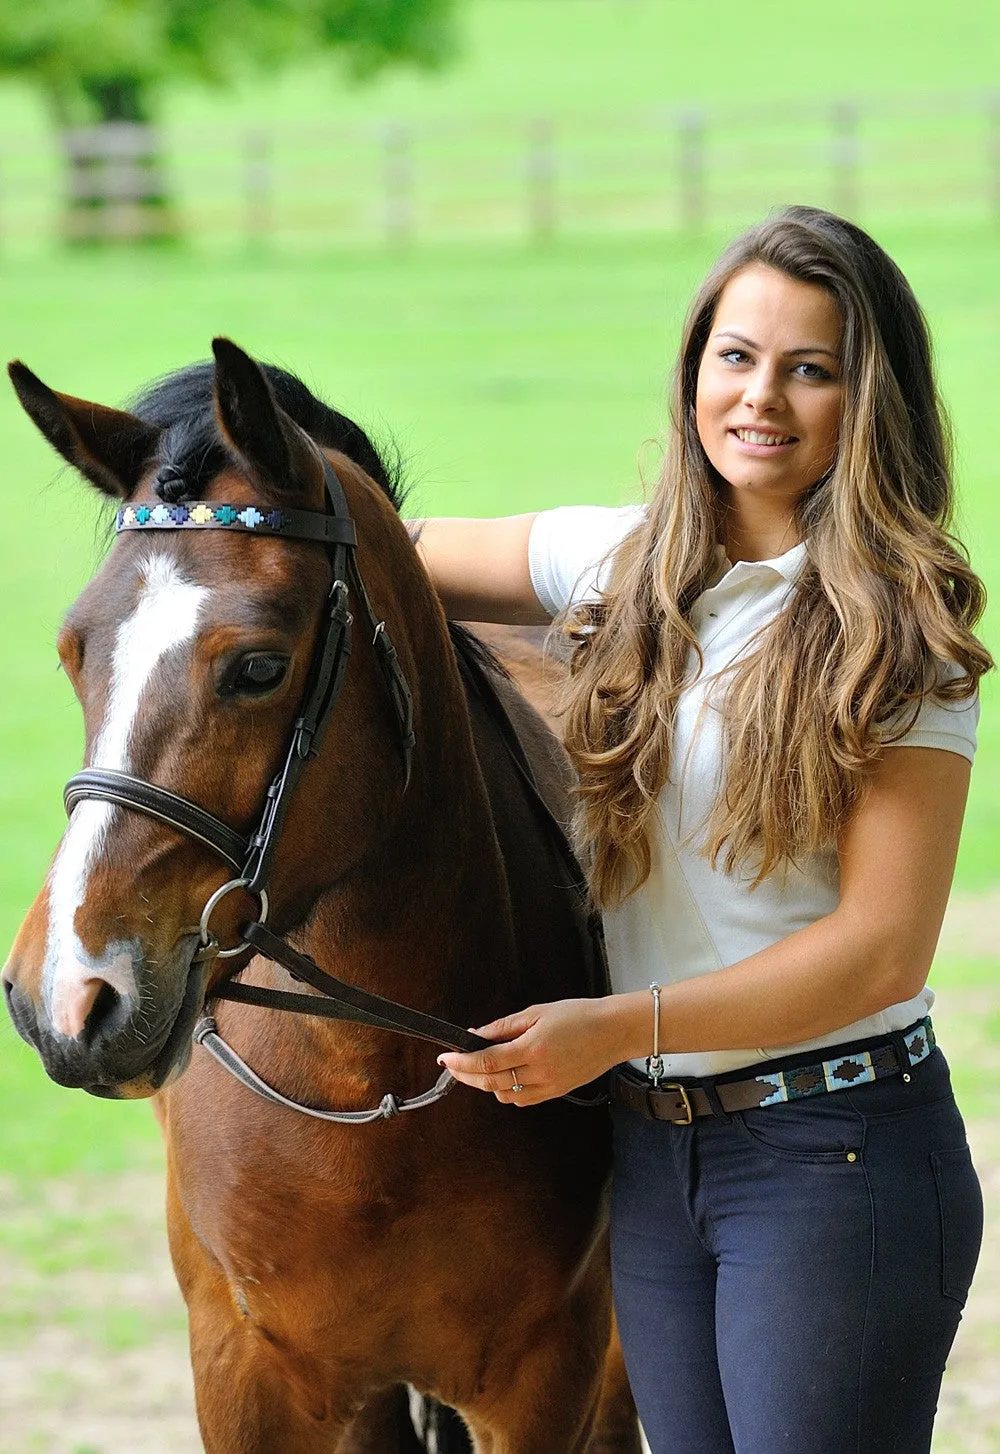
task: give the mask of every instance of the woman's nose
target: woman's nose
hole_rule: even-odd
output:
[[[743,401],[758,412],[773,412],[784,405],[784,397],[779,376],[775,370],[760,367],[748,378],[744,390]]]

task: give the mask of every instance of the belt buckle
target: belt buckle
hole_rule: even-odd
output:
[[[694,1116],[693,1109],[686,1088],[679,1083],[669,1082],[664,1082],[655,1088],[658,1092],[674,1091],[678,1093],[681,1099],[685,1113],[684,1117],[661,1117],[656,1114],[652,1088],[647,1091],[650,1111],[654,1119],[660,1119],[679,1126],[684,1126],[692,1124]]]
[[[672,1118],[671,1124],[682,1125],[691,1125],[694,1117],[693,1109],[685,1087],[678,1083],[666,1083],[666,1088],[670,1090],[676,1090],[680,1095],[684,1108],[685,1118]]]

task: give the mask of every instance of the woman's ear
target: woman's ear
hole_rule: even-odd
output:
[[[49,443],[90,482],[104,494],[116,498],[127,499],[154,458],[160,431],[131,414],[53,391],[19,360],[8,364],[8,373],[23,408]]]

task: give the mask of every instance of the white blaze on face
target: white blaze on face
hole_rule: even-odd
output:
[[[46,1007],[51,1023],[61,1034],[76,1035],[82,1027],[81,1008],[92,1003],[94,979],[101,979],[123,994],[134,994],[136,988],[130,955],[122,942],[109,942],[107,956],[95,961],[85,951],[75,931],[75,914],[85,901],[90,870],[100,856],[109,826],[118,809],[109,803],[86,800],[76,806],[54,862],[49,881],[48,932],[43,982]],[[95,743],[89,767],[130,772],[130,748],[143,694],[163,658],[194,638],[199,615],[211,591],[187,582],[167,555],[152,555],[139,567],[142,584],[135,610],[118,628],[103,724]]]

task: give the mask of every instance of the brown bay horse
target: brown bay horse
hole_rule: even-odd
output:
[[[422,571],[383,465],[364,433],[280,370],[263,368],[222,339],[213,365],[196,365],[152,386],[129,414],[53,392],[20,364],[11,373],[23,406],[57,451],[118,505],[121,531],[102,568],[68,613],[58,647],[85,714],[87,769],[70,785],[72,814],[45,884],[23,923],[2,976],[12,1020],[57,1082],[107,1097],[153,1096],[166,1139],[170,1252],[188,1308],[199,1423],[208,1454],[399,1454],[424,1447],[413,1432],[406,1387],[459,1411],[478,1454],[637,1454],[639,1436],[611,1320],[605,1221],[609,1137],[604,1110],[557,1102],[521,1111],[459,1086],[404,1115],[396,1112],[440,1081],[434,1044],[364,1023],[322,1019],[220,997],[234,966],[243,986],[310,995],[284,968],[251,952],[242,931],[258,919],[343,980],[458,1026],[479,1024],[528,1003],[594,991],[582,974],[579,917],[548,836],[487,711],[464,687],[453,638]],[[211,1024],[267,1084],[306,1107],[380,1112],[367,1124],[341,1125],[254,1096],[191,1036]],[[567,797],[566,760],[531,709],[498,685],[547,793]],[[220,864],[220,831],[268,860],[266,914],[262,877]],[[265,834],[260,811],[290,763],[297,783]],[[323,652],[336,613],[354,616],[353,651]],[[356,572],[339,597],[331,569],[356,531]],[[469,1447],[441,1418],[436,1449]],[[331,709],[316,731],[302,725],[320,696]],[[332,486],[347,513],[325,530]],[[408,683],[416,748],[406,752]]]

